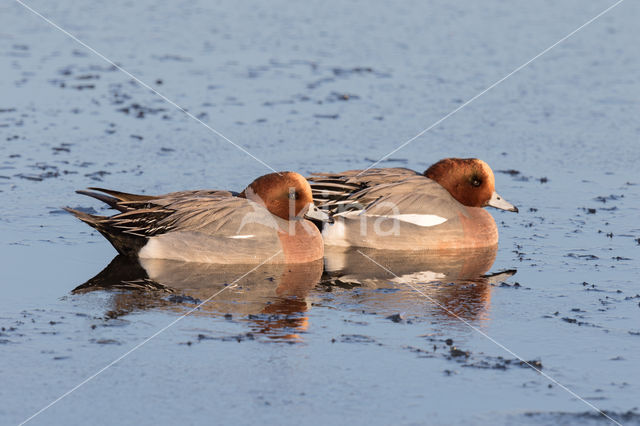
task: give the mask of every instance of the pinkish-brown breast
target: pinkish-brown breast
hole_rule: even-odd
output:
[[[490,247],[498,244],[498,230],[492,215],[482,208],[468,207],[464,206],[467,214],[466,218],[461,212],[459,215],[463,228],[464,239],[469,245],[469,247]]]
[[[285,259],[285,263],[300,263],[311,262],[323,258],[324,252],[324,246],[322,237],[316,226],[308,220],[297,220],[290,223],[290,229],[278,231],[278,236],[280,240]]]
[[[458,213],[458,217],[461,228],[461,232],[457,232],[451,235],[450,238],[444,238],[437,242],[437,250],[452,250],[491,247],[498,244],[498,230],[493,218],[488,212],[481,208],[462,206],[464,210]]]

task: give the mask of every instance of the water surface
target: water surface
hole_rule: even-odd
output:
[[[423,170],[443,156],[480,157],[496,170],[497,191],[521,209],[518,215],[492,210],[500,231],[500,248],[470,274],[445,263],[391,264],[402,281],[364,264],[338,258],[328,270],[260,270],[153,339],[32,420],[32,424],[195,423],[263,423],[538,424],[607,423],[594,410],[465,324],[460,317],[624,424],[640,424],[640,286],[640,234],[639,113],[638,4],[628,0],[380,164]],[[0,423],[18,424],[185,313],[243,273],[198,269],[194,278],[180,265],[131,265],[114,268],[127,277],[100,275],[116,254],[102,237],[60,209],[66,205],[108,213],[100,204],[72,192],[91,185],[147,193],[202,188],[240,189],[268,169],[17,4],[9,1],[0,6],[0,197],[3,211],[0,220],[0,354]],[[334,171],[366,167],[608,7],[612,2],[406,2],[393,6],[380,2],[325,2],[321,4],[208,2],[194,1],[162,5],[146,1],[97,3],[34,1],[30,5],[277,170]],[[493,274],[518,269],[514,276]],[[408,281],[430,297],[414,292]]]

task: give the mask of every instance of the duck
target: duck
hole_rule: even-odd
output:
[[[331,220],[331,216],[314,206],[310,184],[301,174],[287,171],[267,174],[256,179],[240,193],[222,190],[197,190],[173,192],[163,195],[141,195],[94,187],[75,192],[98,199],[120,213],[110,216],[93,215],[67,207],[66,210],[101,233],[121,255],[142,259],[161,259],[191,262],[224,264],[301,263],[312,262],[323,258],[324,248],[320,231],[309,219],[317,223]]]
[[[472,249],[496,246],[498,242],[498,230],[494,219],[483,207],[490,207],[518,213],[518,208],[501,197],[495,190],[495,176],[488,163],[476,158],[445,158],[435,163],[422,173],[405,168],[373,168],[362,170],[351,170],[339,173],[315,173],[307,177],[311,185],[314,202],[322,210],[332,214],[333,223],[320,224],[325,245],[336,247],[358,247],[389,250],[451,250]]]

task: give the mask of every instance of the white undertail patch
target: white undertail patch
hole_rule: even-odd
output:
[[[323,227],[322,235],[325,245],[346,247],[350,245],[346,239],[346,230],[345,225],[343,220],[337,220],[333,223],[325,223]]]
[[[147,243],[140,250],[137,257],[144,258],[148,258],[152,259],[157,258],[164,258],[164,251],[162,247],[157,238],[151,238],[148,239]]]

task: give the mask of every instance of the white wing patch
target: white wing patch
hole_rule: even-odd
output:
[[[246,239],[255,237],[255,235],[251,234],[247,235],[237,235],[228,237],[228,238],[235,239]]]
[[[413,224],[424,227],[430,227],[439,225],[447,221],[447,219],[436,215],[422,214],[399,214],[395,215],[384,216],[389,219],[395,219],[404,222],[412,223]]]
[[[334,217],[340,217],[351,218],[360,216],[364,213],[367,217],[382,217],[386,219],[393,219],[425,227],[437,226],[447,221],[448,219],[437,215],[425,214],[412,214],[378,215],[368,215],[365,210],[359,210],[357,211],[350,211],[334,215]]]

